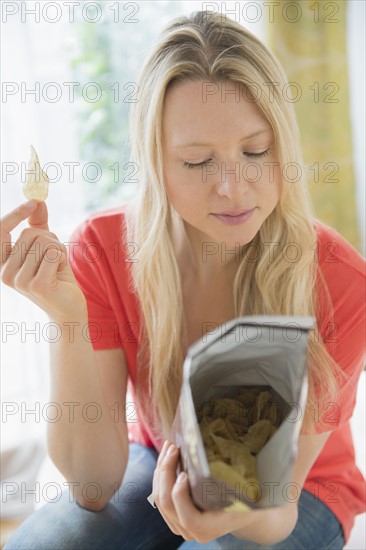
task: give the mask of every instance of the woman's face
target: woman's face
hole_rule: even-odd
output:
[[[238,85],[230,81],[215,85],[202,81],[186,81],[174,84],[166,93],[163,116],[163,167],[166,191],[171,204],[181,217],[190,236],[201,242],[209,240],[230,245],[237,243],[242,246],[252,241],[263,223],[277,205],[280,195],[280,175],[275,149],[274,136],[270,125],[254,101],[249,101],[245,93],[240,93]],[[219,218],[214,215],[230,211],[252,211],[240,218]]]

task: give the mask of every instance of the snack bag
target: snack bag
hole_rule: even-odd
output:
[[[180,449],[181,463],[177,473],[183,468],[188,474],[192,498],[198,508],[202,510],[222,509],[220,508],[243,510],[282,505],[284,501],[283,492],[290,481],[297,450],[297,443],[307,399],[307,379],[306,368],[308,333],[315,323],[314,317],[270,316],[239,317],[222,325],[193,344],[189,349],[184,363],[182,387],[170,438]]]

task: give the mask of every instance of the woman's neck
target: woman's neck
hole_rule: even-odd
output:
[[[193,279],[198,286],[204,288],[213,281],[232,281],[239,266],[240,258],[240,254],[230,254],[228,261],[223,261],[219,243],[188,224],[181,219],[178,214],[172,215],[172,235],[173,245],[179,269],[183,279]]]

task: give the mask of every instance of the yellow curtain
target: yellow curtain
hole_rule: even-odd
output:
[[[310,191],[316,217],[335,228],[359,250],[361,246],[357,220],[355,189],[355,177],[353,164],[351,126],[350,122],[346,40],[346,23],[347,1],[330,1],[297,0],[289,2],[270,2],[267,20],[269,45],[284,67],[289,81],[293,83],[282,92],[294,103],[301,132],[304,158],[306,166]]]

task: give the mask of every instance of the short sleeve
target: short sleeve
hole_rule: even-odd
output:
[[[118,328],[118,323],[112,305],[111,295],[108,291],[110,277],[107,259],[104,247],[97,235],[90,226],[87,219],[71,234],[68,249],[69,262],[78,284],[86,298],[88,311],[88,320],[90,340],[95,350],[123,348]]]
[[[316,433],[331,431],[348,422],[352,416],[355,407],[358,383],[365,364],[366,336],[366,284],[365,263],[362,257],[346,240],[333,230],[331,236],[331,242],[337,244],[337,253],[331,256],[325,255],[320,266],[329,291],[333,307],[333,318],[319,319],[320,332],[326,347],[329,353],[345,375],[337,380],[338,390],[336,398],[334,402],[323,405],[316,403],[314,413]]]

